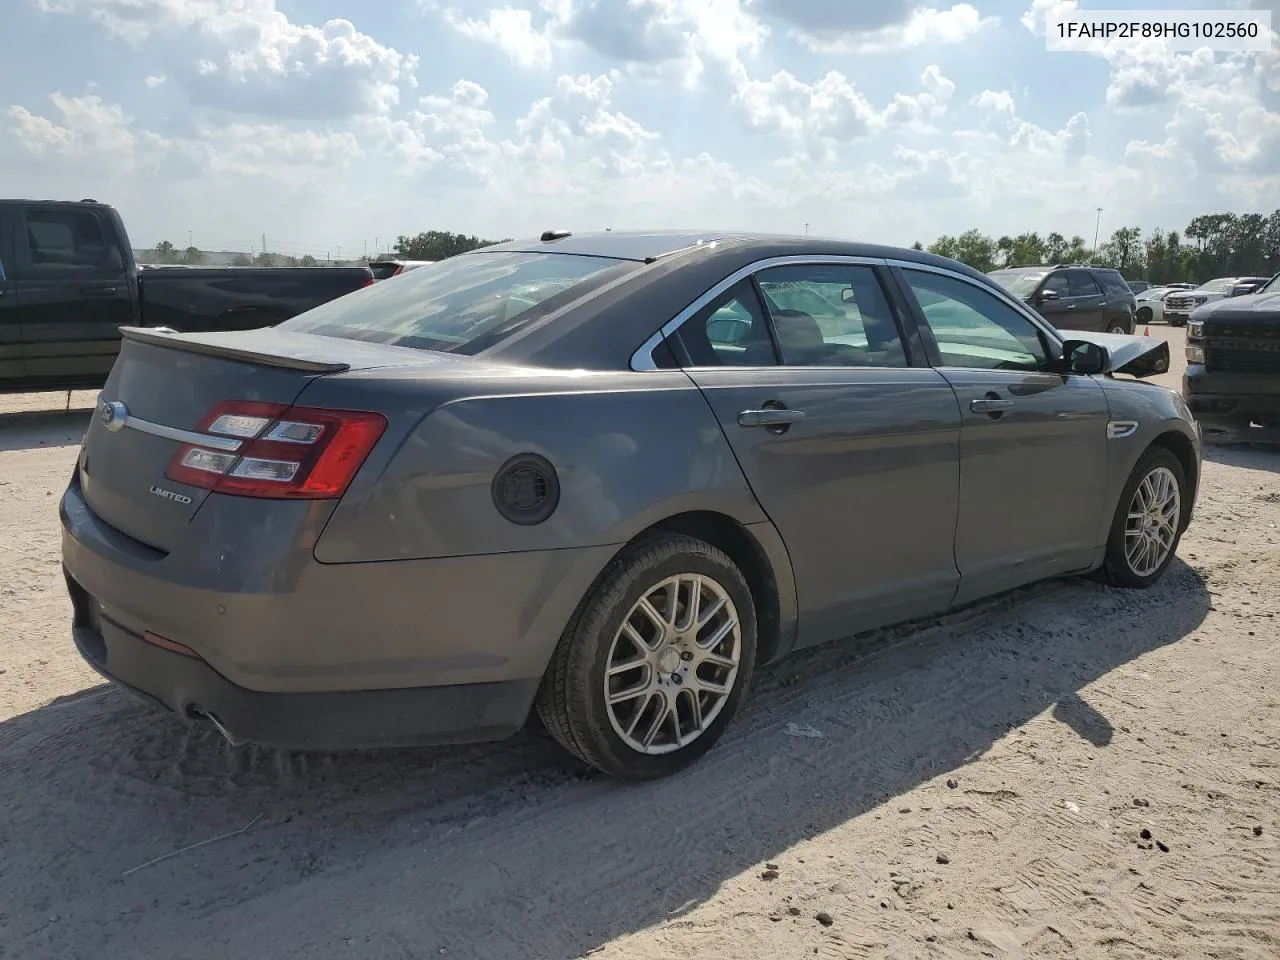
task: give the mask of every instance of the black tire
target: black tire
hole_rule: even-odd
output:
[[[1186,324],[1186,320],[1181,318],[1171,318],[1167,321],[1169,326],[1174,327],[1184,327]]]
[[[1159,581],[1174,558],[1185,526],[1188,509],[1188,483],[1181,463],[1167,448],[1156,446],[1148,449],[1139,460],[1127,481],[1116,508],[1108,538],[1104,562],[1100,574],[1105,581],[1115,586],[1133,589],[1145,589]],[[1129,509],[1139,485],[1154,471],[1163,467],[1171,471],[1176,481],[1179,498],[1179,513],[1175,535],[1167,556],[1155,570],[1145,575],[1135,572],[1127,557],[1125,539]]]
[[[1141,307],[1137,313],[1137,322],[1146,325],[1151,323],[1153,319],[1153,313],[1151,309],[1147,307]]]
[[[684,768],[708,751],[728,726],[750,684],[756,653],[756,616],[751,592],[740,570],[722,551],[703,541],[683,535],[663,535],[639,542],[612,561],[574,613],[553,655],[536,698],[536,709],[548,731],[566,750],[590,766],[619,779],[640,781],[660,778]],[[613,728],[604,696],[605,676],[610,648],[625,619],[642,597],[669,577],[688,573],[711,578],[724,589],[737,611],[740,628],[739,662],[735,678],[718,714],[695,740],[667,754],[647,754],[629,745]]]

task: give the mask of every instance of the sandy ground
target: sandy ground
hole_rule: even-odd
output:
[[[1141,594],[1081,581],[1047,583],[938,621],[812,651],[764,672],[728,737],[701,764],[672,781],[624,788],[569,767],[541,733],[486,747],[303,757],[223,744],[210,730],[188,728],[102,685],[73,652],[61,579],[55,504],[72,466],[86,414],[32,413],[64,402],[50,396],[0,399],[0,509],[0,958],[562,958],[1041,957],[1084,958],[1270,958],[1280,956],[1280,530],[1280,452],[1210,449],[1198,516],[1165,582]]]

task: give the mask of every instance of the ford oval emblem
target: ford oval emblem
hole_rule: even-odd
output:
[[[108,431],[118,431],[124,427],[128,416],[128,410],[125,404],[119,401],[104,403],[100,410],[100,420]]]

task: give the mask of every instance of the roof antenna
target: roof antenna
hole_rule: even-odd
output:
[[[540,237],[541,242],[547,243],[566,238],[572,236],[571,232],[567,230],[553,230],[545,230]]]

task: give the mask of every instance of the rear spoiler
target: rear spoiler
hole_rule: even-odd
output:
[[[349,363],[319,361],[272,353],[262,353],[202,339],[199,334],[186,334],[159,328],[121,326],[120,331],[122,338],[145,344],[239,362],[315,374],[332,374],[346,372],[351,368]]]

